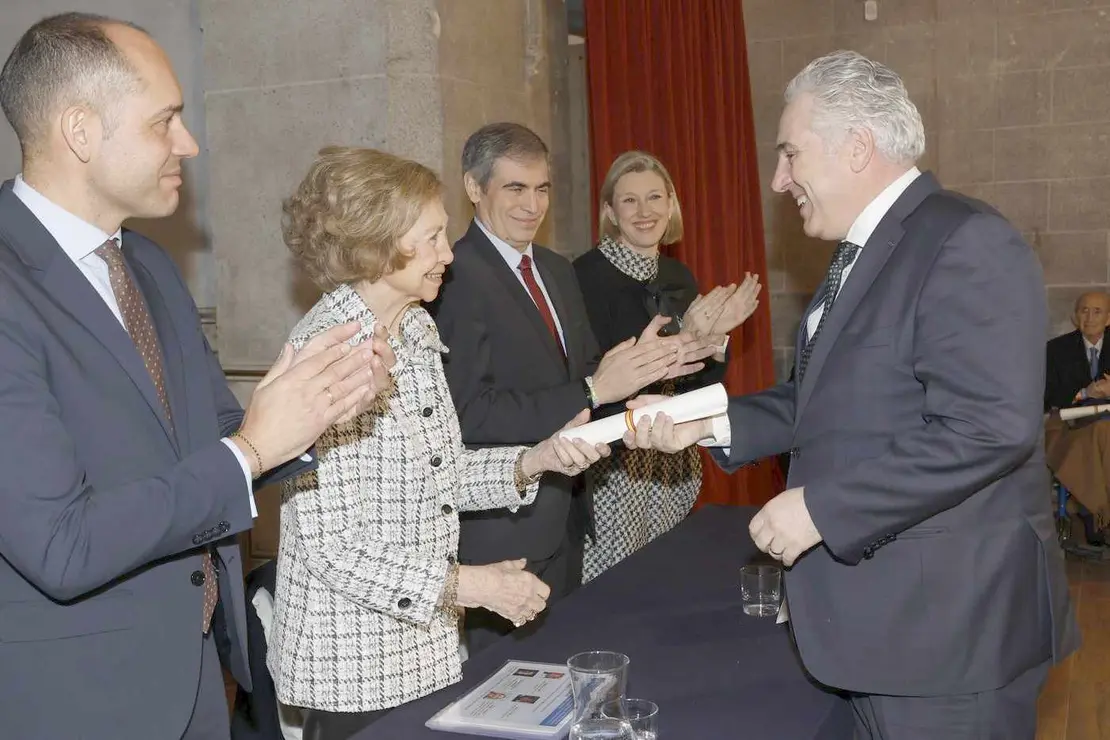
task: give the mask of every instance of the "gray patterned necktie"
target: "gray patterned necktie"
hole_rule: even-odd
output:
[[[822,301],[823,305],[823,311],[816,328],[806,342],[801,354],[801,359],[797,374],[797,381],[801,382],[817,339],[835,301],[840,289],[844,271],[852,262],[861,248],[857,245],[847,241],[843,241],[838,244],[827,272],[825,283],[825,290]]]
[[[127,269],[120,246],[115,239],[110,239],[94,251],[96,255],[105,261],[109,269],[110,283],[127,331],[135,345],[154,384],[172,431],[174,427],[165,385],[161,346],[146,302]],[[202,571],[204,575],[204,592],[201,631],[207,634],[218,598],[217,576],[210,550],[205,549],[202,554]]]

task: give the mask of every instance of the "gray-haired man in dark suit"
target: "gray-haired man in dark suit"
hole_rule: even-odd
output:
[[[197,145],[181,121],[182,94],[166,56],[146,32],[122,22],[80,13],[41,20],[21,38],[0,73],[0,103],[23,148],[23,175],[0,186],[0,708],[0,736],[22,740],[109,738],[116,740],[218,740],[230,734],[219,652],[238,681],[249,689],[242,573],[234,535],[251,527],[255,510],[251,481],[269,482],[315,466],[311,454],[300,458],[325,428],[360,412],[385,380],[392,355],[380,340],[355,349],[346,343],[359,327],[346,325],[319,337],[295,356],[288,347],[259,385],[244,417],[204,336],[195,305],[170,258],[151,241],[120,227],[124,219],[166,217],[178,206],[182,160],[196,156]]]
[[[942,190],[933,176],[914,167],[925,147],[921,118],[896,73],[853,52],[838,52],[813,61],[789,85],[778,134],[779,161],[771,187],[795,201],[809,236],[839,243],[827,275],[800,324],[796,353],[797,380],[732,400],[726,416],[675,427],[666,417],[642,423],[629,443],[673,450],[696,441],[723,448],[715,453],[726,470],[789,449],[792,459],[787,487],[753,518],[750,529],[755,544],[788,567],[786,583],[790,619],[804,665],[816,679],[850,694],[860,737],[888,740],[1034,739],[1037,697],[1050,665],[1074,651],[1078,640],[1050,509],[1049,483],[1042,450],[1043,347],[1048,325],[1041,272],[1036,257],[1014,228],[988,205]]]

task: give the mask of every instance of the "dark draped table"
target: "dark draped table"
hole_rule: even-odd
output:
[[[738,570],[758,554],[747,532],[754,508],[708,506],[697,511],[680,525],[552,607],[536,630],[521,638],[508,636],[465,662],[462,682],[396,709],[357,735],[354,740],[442,740],[450,734],[427,729],[423,724],[438,711],[487,678],[508,659],[563,663],[574,653],[590,650],[614,650],[630,656],[628,696],[652,700],[660,706],[659,725],[662,740],[852,740],[852,713],[846,701],[810,682],[802,668],[785,625],[774,625],[774,619],[748,617],[742,613]]]

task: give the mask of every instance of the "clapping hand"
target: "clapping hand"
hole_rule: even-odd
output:
[[[709,331],[710,335],[727,335],[750,317],[758,306],[758,298],[761,288],[758,276],[746,273],[744,281],[729,296],[725,301],[713,322]]]
[[[329,426],[360,412],[361,407],[371,402],[384,385],[382,378],[388,378],[387,361],[390,365],[395,360],[388,348],[382,349],[378,336],[353,346],[347,342],[361,329],[359,322],[351,322],[328,330],[314,337],[297,353],[286,343],[279,358],[255,388],[237,435],[250,442],[232,438],[248,460],[254,458],[251,471],[255,476],[303,454]]]
[[[713,326],[724,309],[728,300],[733,296],[737,289],[736,284],[730,284],[726,286],[716,286],[707,294],[697,296],[688,308],[683,317],[683,330],[697,337],[707,337],[713,333]]]
[[[656,315],[640,335],[639,344],[646,347],[653,342],[670,344],[676,348],[676,354],[671,365],[661,379],[666,380],[685,376],[698,372],[705,367],[704,360],[718,352],[711,337],[698,335],[684,330],[675,336],[659,338],[659,331],[674,319],[663,315]]]

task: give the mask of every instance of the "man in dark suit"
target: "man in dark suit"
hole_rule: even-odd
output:
[[[550,184],[547,147],[535,133],[520,124],[498,123],[485,126],[468,138],[462,157],[465,189],[477,213],[467,232],[455,245],[454,260],[434,310],[441,337],[450,350],[443,361],[459,416],[464,444],[475,447],[532,444],[548,437],[584,409],[619,400],[662,378],[695,371],[713,349],[681,337],[652,338],[662,324],[655,320],[640,342],[633,337],[600,358],[571,262],[532,241],[546,214]],[[552,603],[581,583],[582,553],[592,514],[582,478],[550,474],[544,476],[535,504],[517,512],[480,512],[462,515],[459,550],[464,564],[527,558],[529,569],[550,585]],[[466,615],[470,649],[479,649],[513,627],[495,615],[475,612]]]
[[[671,449],[698,440],[725,446],[718,458],[727,470],[789,448],[792,456],[788,486],[753,518],[749,531],[758,547],[784,563],[789,617],[804,666],[818,681],[846,691],[856,712],[858,737],[892,740],[1035,737],[1037,697],[1050,665],[1075,650],[1078,640],[1049,502],[1049,483],[1041,447],[1044,340],[1048,325],[1041,272],[1036,257],[1017,231],[990,206],[941,189],[934,177],[913,166],[925,149],[922,121],[900,78],[892,70],[852,52],[837,52],[812,62],[788,86],[778,137],[779,159],[772,186],[798,205],[807,235],[839,243],[827,276],[802,320],[796,350],[797,380],[732,400],[726,416],[675,427],[665,419],[641,423],[630,443]]]
[[[1046,380],[1044,394],[1044,408],[1046,412],[1077,405],[1106,403],[1110,395],[1110,356],[1107,327],[1110,323],[1110,296],[1103,292],[1086,292],[1076,300],[1073,318],[1077,330],[1050,340],[1046,347]],[[1110,485],[1106,473],[1110,457],[1110,424],[1102,417],[1085,419],[1065,425],[1053,412],[1046,424],[1046,455],[1048,464],[1058,479],[1070,492],[1088,544],[1099,546],[1107,544],[1102,525],[1110,516]]]
[[[328,425],[356,414],[383,381],[390,355],[372,360],[370,348],[346,345],[358,327],[342,327],[295,357],[288,347],[260,384],[244,417],[201,330],[197,310],[170,258],[152,242],[120,227],[125,218],[168,216],[178,204],[182,160],[196,155],[198,147],[181,121],[182,94],[165,54],[145,32],[122,22],[79,13],[41,20],[21,38],[0,73],[0,103],[23,148],[23,175],[0,186],[0,555],[0,736],[30,740],[88,737],[139,740],[229,737],[219,653],[242,685],[248,686],[242,573],[234,535],[251,527],[255,510],[250,481],[268,482],[315,466],[308,448]]]
[[[1046,382],[1044,392],[1044,410],[1060,409],[1088,401],[1102,401],[1110,396],[1110,352],[1102,351],[1110,346],[1106,339],[1110,322],[1110,296],[1103,292],[1087,292],[1078,297],[1075,304],[1073,319],[1076,330],[1048,341],[1046,347]]]

